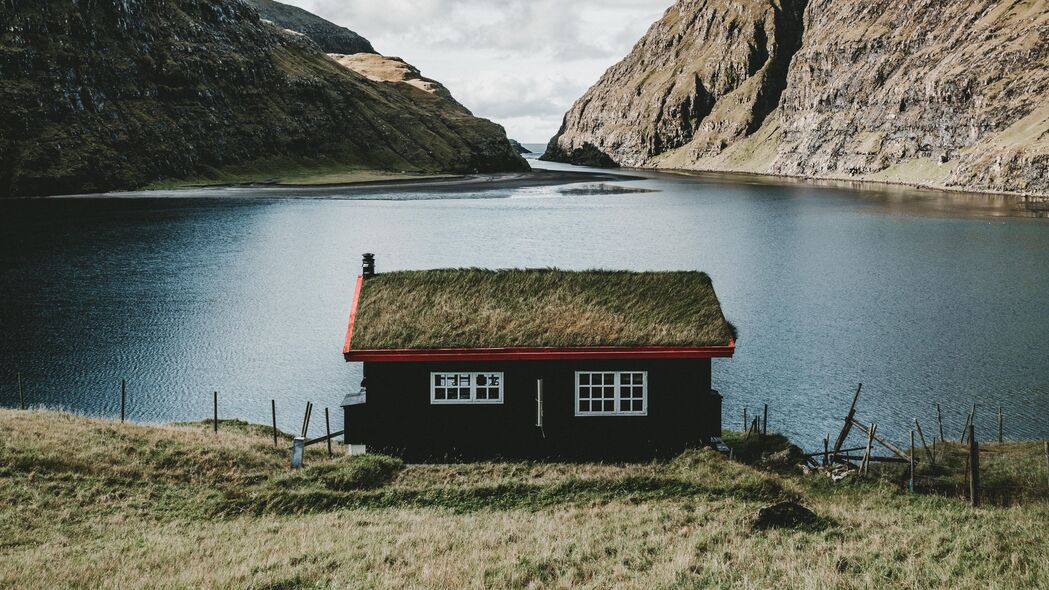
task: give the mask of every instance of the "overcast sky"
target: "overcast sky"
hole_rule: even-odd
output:
[[[624,57],[652,23],[660,18],[672,0],[280,0],[301,7],[356,32],[370,40],[379,53],[401,57],[421,70],[424,75],[444,83],[457,99],[476,114],[504,125],[510,137],[526,143],[545,143],[558,129],[565,111],[610,66]]]

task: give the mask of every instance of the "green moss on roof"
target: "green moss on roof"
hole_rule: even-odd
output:
[[[553,269],[515,270],[446,269],[381,273],[363,281],[351,347],[355,350],[394,349],[528,347],[654,346],[703,346],[726,345],[735,337],[734,327],[725,319],[708,274],[697,272],[564,271]]]

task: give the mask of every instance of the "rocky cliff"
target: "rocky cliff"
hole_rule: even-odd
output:
[[[38,195],[140,188],[158,181],[219,178],[246,170],[278,175],[282,168],[331,167],[409,171],[461,172],[527,169],[527,163],[512,150],[502,128],[442,101],[421,101],[398,86],[374,81],[338,64],[305,35],[288,31],[260,18],[255,9],[237,0],[11,0],[0,3],[0,160],[0,195]]]
[[[369,41],[355,32],[330,22],[300,8],[271,0],[243,0],[256,9],[262,18],[270,21],[280,27],[301,33],[313,40],[324,52],[340,54],[376,53]]]
[[[601,152],[617,163],[631,166],[754,172],[812,177],[885,181],[970,190],[1049,194],[1049,3],[1045,0],[917,0],[910,2],[875,0],[679,0],[620,63],[610,69],[570,110],[559,133],[552,141],[546,158],[572,162],[574,152],[585,148]]]

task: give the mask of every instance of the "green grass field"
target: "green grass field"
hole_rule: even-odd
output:
[[[868,478],[833,483],[823,475],[802,475],[799,470],[772,471],[727,460],[711,451],[690,451],[672,460],[639,464],[483,463],[456,465],[406,465],[395,459],[373,456],[329,459],[322,444],[308,449],[305,469],[291,471],[286,439],[275,449],[269,428],[223,421],[217,434],[201,424],[159,426],[127,425],[53,412],[0,410],[0,588],[570,588],[1038,588],[1049,581],[1049,505],[1045,483],[1027,461],[1036,444],[996,445],[998,456],[989,455],[987,471],[1031,492],[1011,497],[1009,505],[970,509],[962,498],[904,493],[899,474],[888,468]],[[820,515],[820,527],[755,531],[751,523],[758,509],[781,499],[796,499]],[[784,446],[781,436],[757,442],[727,435],[741,457],[758,462],[762,448]]]

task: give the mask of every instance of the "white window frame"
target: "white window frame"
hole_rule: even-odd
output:
[[[430,405],[500,404],[504,404],[505,378],[503,372],[491,371],[436,371],[430,373]],[[437,376],[454,376],[468,376],[469,382],[469,398],[445,399],[438,399],[436,395],[437,385]],[[498,397],[494,399],[477,399],[478,386],[476,380],[479,375],[498,376]],[[492,386],[484,386],[490,389]]]
[[[628,370],[624,371],[575,371],[574,415],[578,417],[621,416],[647,416],[648,406],[648,371],[641,371]],[[613,401],[614,411],[580,411],[581,375],[613,375],[613,390],[614,394]],[[637,398],[622,398],[622,376],[626,374],[639,374],[643,377],[641,385],[642,391],[642,409],[638,411],[620,411],[622,399],[632,400]],[[591,400],[600,398],[587,397]]]

